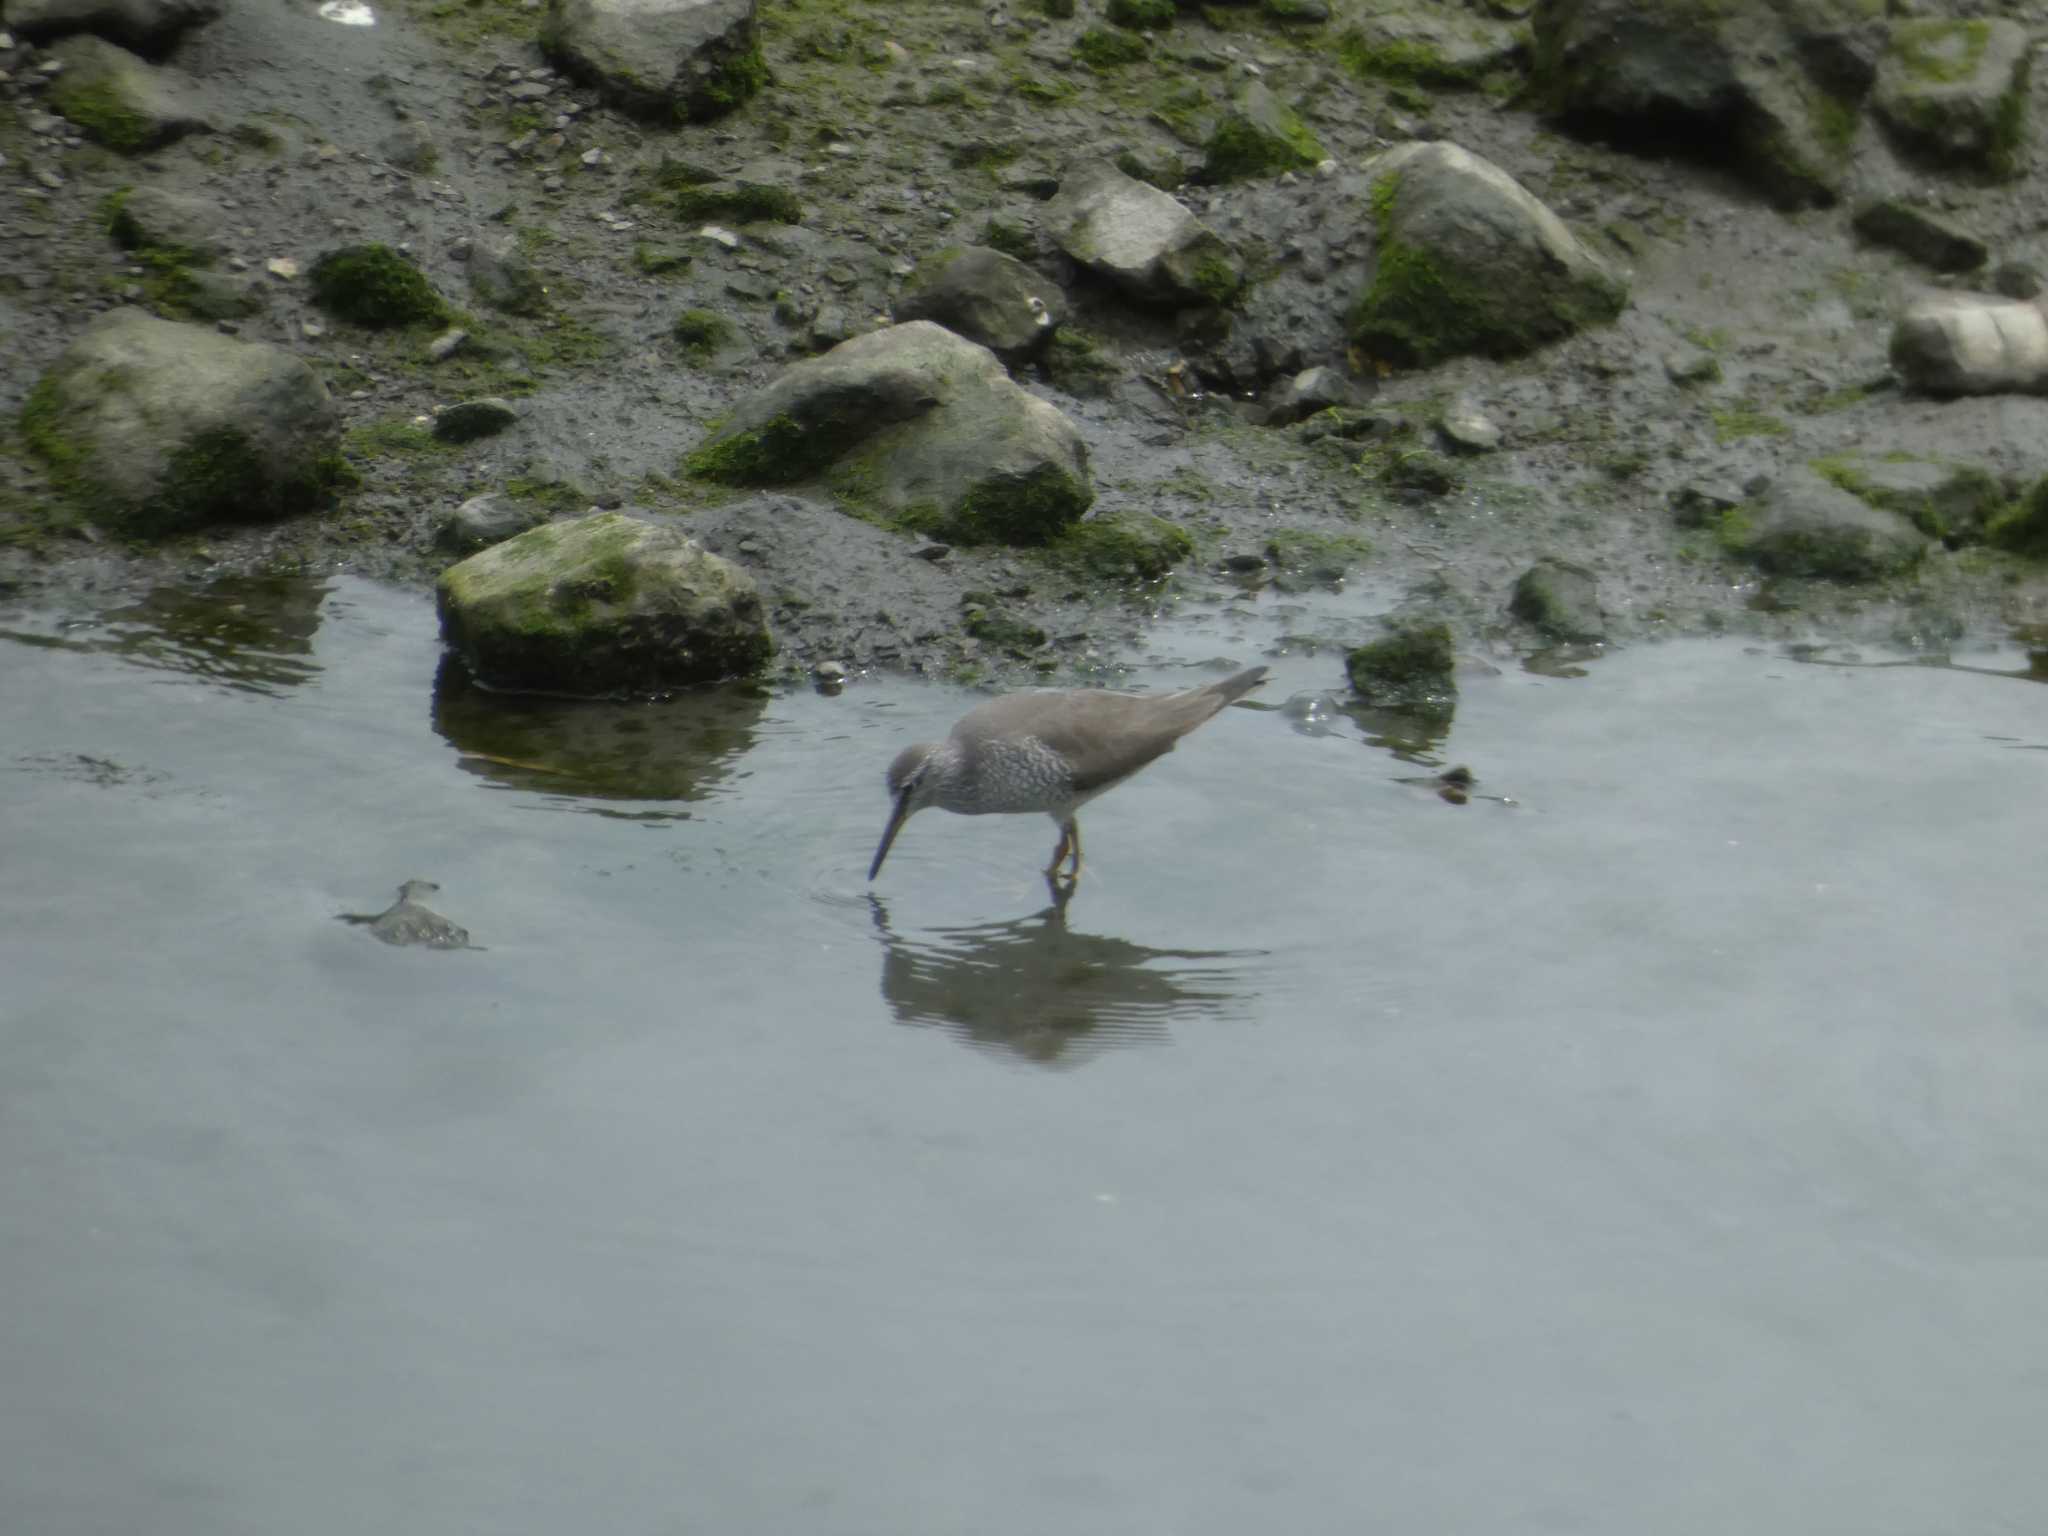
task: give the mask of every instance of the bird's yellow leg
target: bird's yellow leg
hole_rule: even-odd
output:
[[[1069,880],[1077,880],[1082,868],[1082,856],[1081,841],[1077,820],[1070,820],[1063,829],[1063,841],[1071,844],[1071,861],[1068,873]]]
[[[1069,823],[1062,825],[1061,836],[1045,874],[1050,878],[1058,874],[1062,860],[1067,856],[1074,825]]]

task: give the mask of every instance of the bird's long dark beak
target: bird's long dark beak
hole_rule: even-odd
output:
[[[876,878],[898,833],[909,816],[910,793],[907,788],[897,799],[872,863],[868,877],[871,881]]]

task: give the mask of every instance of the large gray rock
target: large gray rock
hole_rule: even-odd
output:
[[[1238,254],[1171,195],[1127,175],[1105,160],[1080,166],[1063,178],[1059,192],[1045,210],[1045,223],[1062,249],[1074,260],[1105,277],[1142,302],[1164,306],[1228,303],[1243,283],[1243,266]]]
[[[547,521],[547,513],[529,502],[519,501],[500,493],[486,493],[467,500],[441,518],[435,529],[436,542],[442,548],[465,555],[499,544]]]
[[[908,290],[893,308],[897,321],[929,320],[989,349],[1010,364],[1025,360],[1045,346],[1064,315],[1064,298],[1058,286],[1015,259],[983,246],[952,246],[925,259],[913,273]]]
[[[1074,425],[1055,407],[1013,383],[993,353],[929,321],[912,321],[855,337],[819,357],[797,363],[762,390],[740,402],[727,424],[690,454],[684,465],[691,475],[731,484],[770,485],[821,479],[853,510],[962,542],[1045,543],[1082,515],[1094,499],[1085,445]]]
[[[1929,541],[1898,513],[1871,506],[1808,468],[1799,467],[1777,478],[1756,501],[1729,514],[1723,524],[1729,548],[1761,569],[1780,575],[1854,582],[1874,580],[1912,568],[1931,547]]]
[[[2006,507],[2005,488],[1997,478],[1979,466],[1955,461],[1919,458],[1897,453],[1853,452],[1813,461],[1811,466],[1825,478],[1869,504],[1905,516],[1923,533],[1955,547],[1980,541],[1990,520]]]
[[[1887,40],[1882,9],[1857,0],[1662,0],[1651,6],[1632,0],[1539,0],[1534,19],[1535,94],[1562,117],[1627,141],[1687,142],[1710,154],[1730,154],[1750,179],[1787,207],[1834,201],[1844,180],[1859,104],[1870,87]]]
[[[1572,235],[1559,218],[1500,168],[1448,141],[1405,144],[1369,162],[1376,233],[1370,274],[1351,315],[1352,338],[1369,353],[1403,364],[1426,365],[1448,357],[1473,353],[1502,357],[1524,354],[1583,328],[1611,321],[1627,303],[1626,285]]]
[[[658,120],[708,120],[734,109],[765,85],[768,73],[760,52],[754,0],[551,0],[542,39],[544,48],[572,75],[596,87],[607,99],[628,112]]]
[[[148,186],[135,188],[121,197],[108,222],[112,234],[123,246],[169,254],[191,264],[207,265],[223,254],[228,215],[218,203],[206,198]]]
[[[1910,386],[1932,394],[1953,395],[2034,391],[2048,384],[2048,320],[2034,302],[1962,292],[1929,292],[1911,302],[1896,323],[1890,341],[1890,361]]]
[[[437,597],[443,637],[479,681],[496,688],[584,695],[650,692],[757,671],[774,650],[752,578],[674,529],[613,512],[538,526],[452,566],[438,580]]]
[[[2032,42],[2019,22],[2001,18],[1968,20],[1927,18],[1894,22],[1891,48],[1882,62],[1873,99],[1874,110],[1900,146],[1935,162],[1961,165],[2003,177],[2016,175],[2022,162]]]
[[[272,520],[325,499],[340,434],[339,411],[307,363],[278,347],[241,340],[123,308],[94,321],[48,369],[24,407],[23,428],[32,446],[50,463],[61,485],[87,512],[141,534],[168,534],[220,520]]]
[[[5,8],[6,28],[17,36],[38,44],[76,33],[91,33],[139,54],[161,58],[185,31],[220,17],[223,7],[219,0],[9,0]]]
[[[138,154],[157,149],[191,133],[210,130],[213,125],[201,94],[188,79],[172,71],[151,65],[135,55],[97,37],[73,36],[58,42],[50,52],[63,66],[49,89],[48,103],[88,137],[123,154]]]

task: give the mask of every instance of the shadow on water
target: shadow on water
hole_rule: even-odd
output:
[[[731,776],[738,759],[753,745],[768,700],[754,690],[724,688],[689,691],[661,701],[599,701],[497,693],[477,687],[457,659],[444,657],[435,677],[433,729],[460,753],[461,768],[502,787],[553,795],[604,800],[700,801]]]
[[[1030,917],[954,928],[928,928],[915,940],[892,930],[884,902],[870,895],[871,915],[885,950],[879,990],[900,1024],[945,1029],[964,1043],[1048,1067],[1073,1067],[1107,1050],[1164,1044],[1176,1020],[1241,1016],[1249,1011],[1241,977],[1226,962],[1257,958],[1265,951],[1156,949],[1114,937],[1074,932],[1068,925],[1063,897]]]
[[[0,629],[0,639],[43,648],[113,656],[139,665],[221,684],[231,689],[273,696],[312,680],[321,669],[310,657],[330,584],[297,577],[235,577],[196,586],[169,585],[156,588],[136,602],[81,619],[58,620],[47,633]]]

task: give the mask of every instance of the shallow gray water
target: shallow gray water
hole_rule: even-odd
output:
[[[1274,707],[1335,680],[1332,658],[1283,659],[1262,695],[1084,813],[1090,870],[1062,925],[1036,875],[1054,835],[1044,818],[917,818],[868,893],[887,758],[964,708],[961,694],[910,684],[622,709],[481,699],[444,677],[425,599],[347,582],[250,586],[108,614],[0,616],[0,1379],[0,1532],[217,1536],[1038,1532],[1821,1533],[2039,1532],[2048,1511],[2048,983],[2039,944],[2048,688],[1960,669],[1808,665],[1727,644],[1639,648],[1564,679],[1475,675],[1440,759],[1472,764],[1491,799],[1451,807],[1341,714]],[[479,949],[388,948],[334,914],[377,911],[413,875]],[[1155,686],[1210,676],[1174,660],[1257,656],[1257,622],[1224,618],[1164,643]]]

